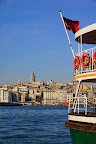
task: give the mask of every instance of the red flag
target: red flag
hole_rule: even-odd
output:
[[[63,18],[66,26],[66,29],[71,30],[73,30],[71,31],[75,34],[79,29],[79,21],[75,21],[68,19],[67,20],[64,16]]]

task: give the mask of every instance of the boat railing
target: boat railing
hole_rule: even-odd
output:
[[[77,97],[73,98],[73,102],[72,103],[69,98],[69,102],[68,113],[76,113],[77,111],[78,115],[81,111],[85,113],[86,116],[87,114],[87,97],[83,96],[81,97]]]
[[[76,69],[75,75],[78,75],[84,73],[96,72],[96,64],[94,62],[93,58],[94,54],[96,51],[96,47],[93,48],[92,48],[79,52],[78,52],[76,56],[78,56],[80,60],[79,63],[78,69]],[[85,53],[89,54],[89,59],[90,57],[89,64],[87,66],[83,67],[81,63],[81,61],[82,55]]]

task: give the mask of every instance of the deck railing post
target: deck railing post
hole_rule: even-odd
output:
[[[69,102],[68,113],[70,113],[70,99],[69,97]]]
[[[86,99],[86,108],[85,115],[87,115],[87,96]]]
[[[82,35],[80,36],[81,42],[81,58],[82,56]],[[82,73],[82,63],[81,65],[81,75]]]
[[[79,113],[79,96],[78,98],[78,115]]]

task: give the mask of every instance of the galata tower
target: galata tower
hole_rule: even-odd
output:
[[[35,76],[33,70],[30,77],[30,83],[35,82]]]

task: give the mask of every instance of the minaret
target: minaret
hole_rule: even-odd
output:
[[[18,80],[17,85],[18,86],[22,85],[21,84],[20,80]]]
[[[33,70],[30,77],[30,83],[35,82],[35,76]]]

